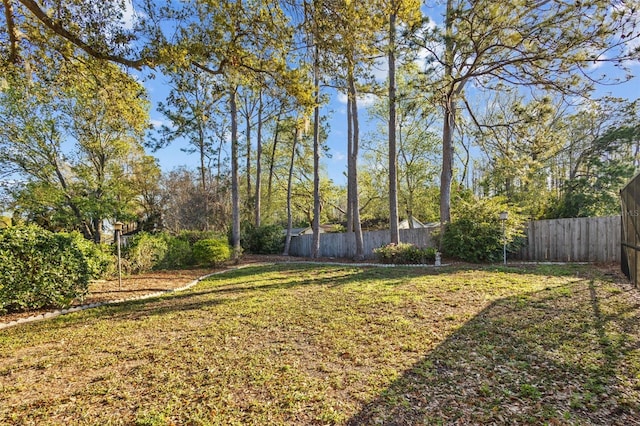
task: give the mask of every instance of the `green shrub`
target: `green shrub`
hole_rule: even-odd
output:
[[[434,248],[421,248],[409,243],[402,243],[396,244],[392,243],[373,250],[376,257],[380,262],[390,264],[423,264],[435,260],[437,250]]]
[[[522,227],[523,221],[520,215],[513,209],[509,209],[507,205],[502,198],[497,197],[490,199],[480,199],[469,202],[462,202],[456,210],[452,222],[448,224],[442,238],[443,251],[448,256],[475,263],[484,262],[493,262],[503,259],[503,241],[502,223],[500,219],[500,212],[509,211],[509,216],[505,223],[505,231],[508,252],[515,252],[521,247],[524,241],[522,237]]]
[[[69,235],[52,233],[35,226],[16,226],[0,230],[0,312],[42,308],[46,307],[67,307],[75,298],[81,298],[87,293],[91,272],[84,255],[77,243],[77,239]]]
[[[158,266],[159,268],[166,269],[182,268],[196,264],[193,254],[191,244],[187,239],[183,239],[166,234],[164,238],[167,244],[167,251],[164,257]]]
[[[78,231],[67,234],[79,248],[86,260],[92,279],[99,279],[115,271],[116,257],[113,253],[112,247],[106,244],[97,244],[92,241],[85,238]]]
[[[241,236],[241,246],[243,251],[254,254],[280,254],[284,250],[285,236],[282,227],[275,225],[265,225],[258,227],[246,222],[243,226]]]
[[[184,230],[179,233],[175,238],[188,242],[190,246],[201,240],[208,239],[218,239],[223,238],[223,236],[213,231],[198,231]]]
[[[193,252],[193,256],[196,262],[197,263],[204,266],[218,266],[223,262],[230,259],[232,254],[231,248],[225,239],[206,239],[205,240],[201,240],[195,243],[192,248]]]
[[[142,231],[130,240],[123,250],[123,256],[126,260],[123,264],[123,268],[129,273],[135,274],[149,271],[160,266],[168,251],[168,245],[162,235],[153,235]]]

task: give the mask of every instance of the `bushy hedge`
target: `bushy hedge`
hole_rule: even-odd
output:
[[[159,266],[165,258],[169,249],[168,243],[162,235],[154,235],[144,232],[140,232],[133,237],[123,249],[122,253],[124,258],[123,267],[127,273],[135,274],[149,271]]]
[[[434,261],[437,250],[434,248],[421,248],[409,243],[402,243],[396,244],[392,243],[373,250],[376,257],[381,263],[392,264],[423,264]]]
[[[231,257],[224,251],[229,248],[226,238],[211,232],[186,231],[174,236],[167,233],[151,234],[142,232],[131,238],[122,251],[122,260],[123,268],[126,273],[135,274],[157,269],[172,269],[190,267],[198,264],[204,266],[217,266]],[[215,244],[210,243],[215,240]]]
[[[157,266],[161,269],[170,269],[183,268],[194,265],[196,263],[192,252],[192,246],[188,240],[166,234],[165,233],[164,238],[167,244],[167,251],[164,257]]]
[[[73,232],[68,235],[78,247],[87,261],[88,266],[92,279],[98,279],[103,278],[108,275],[112,275],[115,271],[116,265],[116,257],[111,246],[107,244],[97,244],[85,238],[78,232]]]
[[[250,223],[244,223],[241,232],[241,246],[244,252],[255,254],[280,254],[284,251],[285,235],[282,227],[275,225],[265,225],[257,227]]]
[[[55,234],[35,226],[17,226],[0,230],[0,312],[15,311],[48,307],[67,307],[75,298],[81,298],[87,293],[92,271],[76,237],[65,234]]]
[[[231,258],[232,252],[231,248],[225,239],[206,239],[198,241],[194,244],[192,250],[196,263],[205,266],[217,266]]]
[[[509,209],[502,198],[494,198],[492,199],[477,199],[463,202],[458,206],[452,221],[447,226],[442,239],[443,250],[446,256],[475,263],[500,261],[503,257],[503,241],[502,223],[500,219],[500,212],[509,211],[509,216],[505,224],[506,239],[508,252],[516,252],[524,242],[522,235],[522,228],[523,218],[513,209]]]

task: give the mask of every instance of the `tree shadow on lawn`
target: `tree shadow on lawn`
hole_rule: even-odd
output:
[[[564,285],[551,285],[545,290],[508,297],[493,302],[410,368],[349,420],[351,425],[372,424],[402,425],[419,424],[607,424],[634,425],[640,418],[640,306],[623,287],[598,279],[577,278]],[[380,278],[389,283],[408,282],[406,278],[425,274],[444,275],[459,271],[465,276],[476,273],[474,268],[425,269],[408,268],[391,272],[386,268],[318,268],[318,273],[307,266],[281,266],[245,268],[221,275],[186,292],[96,309],[58,322],[56,327],[101,320],[133,320],[154,316],[208,309],[224,303],[269,295],[270,290],[289,290],[297,287],[349,285]],[[260,272],[283,272],[279,277],[256,277]],[[542,280],[555,270],[537,271]],[[350,402],[362,401],[352,394]],[[523,275],[537,272],[523,269]],[[575,270],[565,273],[575,277]],[[210,321],[206,314],[198,317]],[[42,324],[50,332],[52,326]],[[478,273],[487,268],[477,267]]]
[[[298,263],[292,262],[285,264],[256,265],[217,273],[203,280],[194,288],[176,293],[168,291],[164,295],[136,300],[136,299],[105,307],[90,315],[97,318],[106,314],[115,319],[121,318],[136,319],[152,315],[160,315],[178,311],[183,312],[199,310],[231,301],[276,290],[284,290],[311,285],[320,286],[337,287],[359,283],[364,280],[381,279],[385,281],[385,286],[394,286],[406,283],[407,279],[426,275],[447,276],[453,273],[481,271],[490,272],[502,272],[510,274],[531,274],[545,276],[573,276],[587,273],[590,268],[579,265],[568,265],[562,268],[531,265],[523,267],[484,265],[457,265],[439,268],[429,268],[398,266],[393,268],[370,266],[365,267],[348,265],[338,266],[330,264],[326,266],[315,264],[311,267],[303,262]],[[278,276],[264,277],[260,275],[276,271]],[[323,276],[322,271],[328,271],[328,275]]]
[[[348,266],[343,273],[337,272],[325,277],[317,276],[303,277],[300,272],[312,271],[308,266],[294,264],[283,267],[278,265],[247,267],[215,275],[204,280],[192,289],[176,293],[168,292],[160,296],[127,301],[114,305],[107,306],[95,312],[92,316],[97,319],[107,315],[114,320],[121,319],[139,319],[146,316],[167,314],[173,312],[197,311],[244,298],[258,296],[262,293],[312,285],[317,286],[337,286],[357,283],[364,277],[369,275],[368,268],[358,269]],[[256,275],[271,271],[278,272],[288,275],[290,279],[280,276],[255,279]],[[329,271],[340,271],[335,267],[329,267]],[[220,282],[232,281],[221,285]]]
[[[487,424],[577,424],[640,425],[640,305],[620,288],[601,281],[582,280],[563,286],[495,301],[407,371],[348,421],[348,425]]]

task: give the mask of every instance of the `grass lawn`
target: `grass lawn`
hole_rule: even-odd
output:
[[[107,306],[0,330],[0,424],[96,424],[180,425],[363,424],[640,424],[640,292],[590,266],[542,266],[522,268],[393,268],[292,264],[253,266],[212,277],[188,291],[147,300]]]

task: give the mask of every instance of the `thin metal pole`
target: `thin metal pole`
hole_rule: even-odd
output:
[[[123,289],[122,288],[122,283],[121,262],[121,239],[120,235],[121,231],[117,230],[116,229],[117,245],[117,252],[118,266],[118,270],[119,290]]]
[[[506,237],[505,224],[505,220],[502,220],[502,224],[503,242],[503,257],[504,265],[507,265],[506,248]]]

